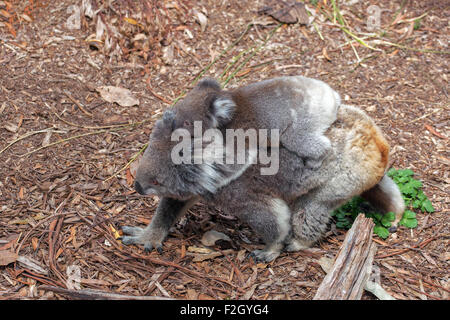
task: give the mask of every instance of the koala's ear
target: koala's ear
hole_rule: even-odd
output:
[[[224,95],[225,96],[218,96],[213,99],[210,105],[209,110],[210,116],[214,127],[220,127],[227,124],[232,120],[234,113],[236,109],[236,105],[232,98]]]

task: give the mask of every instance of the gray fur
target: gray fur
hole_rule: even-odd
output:
[[[247,163],[242,165],[192,164],[174,165],[170,159],[171,150],[176,142],[170,141],[170,133],[177,128],[191,129],[190,124],[197,120],[204,120],[206,129],[219,125],[223,128],[267,128],[254,122],[260,104],[250,106],[243,102],[242,94],[226,94],[237,105],[231,117],[222,117],[217,120],[214,102],[221,93],[212,80],[207,80],[163,116],[156,124],[136,176],[136,190],[142,194],[155,194],[163,197],[151,223],[147,228],[124,227],[124,232],[129,234],[123,238],[125,244],[143,244],[146,249],[161,248],[163,239],[167,236],[170,226],[197,200],[216,206],[246,222],[262,239],[266,245],[265,249],[253,251],[252,255],[258,260],[270,261],[276,258],[283,248],[292,252],[311,246],[324,234],[332,211],[356,195],[364,193],[371,202],[384,204],[384,208],[395,208],[399,212],[405,208],[398,189],[384,174],[387,168],[389,147],[380,130],[365,113],[354,107],[341,105],[337,114],[337,120],[327,126],[323,123],[308,127],[312,134],[301,132],[302,137],[309,136],[304,142],[311,141],[311,145],[315,146],[314,142],[321,139],[317,133],[321,132],[329,142],[329,150],[318,166],[313,168],[306,164],[310,156],[301,156],[283,144],[277,149],[280,160],[278,174],[265,176],[260,174],[261,164],[251,164],[251,152],[247,153]],[[290,107],[270,113],[267,104],[259,114],[276,120],[291,119]],[[296,109],[296,115],[299,119],[309,112],[314,115],[315,110]],[[256,91],[250,101],[264,101],[264,93],[259,98]],[[276,100],[271,100],[273,109],[284,103],[276,104]],[[285,92],[281,91],[279,99],[283,99]],[[296,129],[302,132],[306,127]],[[245,105],[244,113],[241,102]]]
[[[232,95],[236,102],[246,105],[255,118],[252,125],[268,129],[277,128],[281,130],[281,144],[287,149],[306,159],[306,166],[314,168],[319,166],[331,147],[330,140],[323,134],[336,119],[338,109],[341,103],[340,96],[327,84],[319,80],[300,76],[291,76],[271,79],[248,85],[234,91]]]

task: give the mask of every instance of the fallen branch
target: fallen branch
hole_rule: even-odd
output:
[[[361,298],[365,286],[369,278],[376,249],[376,245],[372,240],[373,228],[374,224],[372,220],[360,214],[354,222],[352,227],[347,233],[343,243],[332,267],[317,290],[314,300],[357,300]]]
[[[123,295],[115,293],[100,291],[101,290],[87,289],[76,290],[66,289],[52,286],[42,285],[38,289],[62,294],[74,299],[100,300],[174,300],[169,298],[157,296],[139,296]]]

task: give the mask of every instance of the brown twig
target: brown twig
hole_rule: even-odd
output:
[[[45,284],[53,286],[62,286],[62,284],[61,283],[54,280],[49,279],[39,274],[34,273],[31,271],[25,268],[21,274],[21,275],[25,276]]]
[[[67,281],[57,268],[55,262],[54,251],[56,244],[59,232],[61,228],[63,219],[60,217],[55,219],[51,222],[49,226],[48,241],[49,250],[48,251],[49,262],[50,268],[60,280],[64,283]]]
[[[31,228],[23,238],[20,243],[17,249],[16,248],[16,252],[18,255],[20,251],[22,246],[25,241],[34,230],[36,228],[45,222],[49,219],[67,215],[68,214],[74,212],[66,212],[62,213],[56,214],[44,218]]]
[[[74,98],[71,95],[68,91],[64,90],[63,89],[63,93],[74,103],[78,106],[81,111],[90,117],[93,117],[92,113],[91,113],[84,109],[80,102],[79,102]]]
[[[380,255],[375,257],[376,259],[380,259],[393,256],[395,255],[402,254],[410,250],[413,250],[418,248],[422,248],[430,242],[438,238],[439,237],[438,235],[430,238],[421,242],[421,243],[414,245],[408,248],[403,249],[383,255]]]
[[[234,264],[230,258],[229,258],[227,253],[219,249],[217,249],[227,260],[231,265],[234,270],[235,273],[238,279],[240,284],[243,285],[244,283],[243,279],[242,278],[242,274],[238,267],[237,267],[235,263]]]
[[[395,281],[404,285],[412,290],[413,290],[421,294],[426,295],[426,296],[436,300],[443,300],[439,298],[429,294],[425,292],[420,290],[421,289],[417,289],[412,286],[408,284],[403,281],[401,281],[395,278],[388,278],[391,280],[395,280]]]
[[[152,95],[160,100],[165,103],[171,106],[172,102],[165,98],[155,92],[154,91],[151,87],[150,82],[150,77],[148,77],[146,81],[147,87],[147,88]]]
[[[50,291],[62,294],[70,297],[74,299],[102,300],[174,300],[169,298],[156,296],[139,296],[123,295],[114,293],[91,289],[72,290],[58,287],[44,285],[39,287],[40,290]]]

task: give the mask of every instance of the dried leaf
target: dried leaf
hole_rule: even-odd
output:
[[[93,8],[91,1],[92,0],[82,0],[82,4],[81,6],[82,12],[83,12],[85,16],[90,17],[88,18],[93,19],[95,14]]]
[[[18,257],[18,255],[17,253],[6,250],[2,250],[4,251],[0,251],[0,266],[5,266],[16,261]]]
[[[5,103],[4,101],[0,107],[0,116],[2,114],[6,107],[6,102]]]
[[[45,136],[43,140],[41,145],[44,147],[49,145],[50,144],[50,140],[52,133],[52,131],[47,131]]]
[[[220,240],[231,241],[231,240],[226,234],[219,232],[215,230],[209,230],[211,231],[207,231],[203,236],[201,240],[201,243],[205,246],[214,246],[218,240]]]
[[[109,226],[113,234],[115,239],[117,239],[121,237],[121,236],[118,230],[114,228],[110,223]]]
[[[19,199],[22,200],[24,199],[24,188],[22,187],[21,186],[18,194]]]
[[[198,297],[198,300],[214,300],[214,298],[205,294],[201,293]]]
[[[262,8],[259,12],[270,16],[279,22],[289,24],[293,24],[297,23],[307,25],[309,24],[309,17],[306,11],[304,3],[297,2],[293,0],[289,3],[281,1],[276,3],[272,6],[266,6]]]
[[[96,39],[98,40],[102,40],[103,34],[105,33],[106,27],[105,23],[102,20],[101,16],[98,16],[97,20],[96,31]]]
[[[18,131],[19,127],[17,125],[10,123],[6,123],[4,126],[4,128],[10,132],[15,133]]]
[[[124,88],[112,86],[102,86],[95,89],[99,92],[103,99],[111,103],[115,102],[122,106],[127,107],[137,105],[139,105],[139,100],[134,96],[130,90]]]
[[[59,257],[63,252],[64,251],[63,248],[59,248],[55,255],[55,259],[58,259]]]
[[[37,250],[39,242],[39,239],[35,237],[34,237],[31,239],[33,250]]]
[[[323,270],[327,273],[330,271],[333,266],[334,260],[330,258],[323,256],[318,260],[318,261]]]
[[[196,21],[200,24],[201,28],[201,31],[204,32],[206,28],[207,24],[207,17],[202,13],[194,9],[193,11],[195,15]]]
[[[259,284],[255,284],[253,285],[252,285],[250,289],[243,295],[241,299],[244,300],[249,300],[253,295],[255,290],[258,285]]]
[[[199,293],[193,289],[187,289],[187,299],[190,300],[197,300],[197,299],[199,295]]]
[[[427,124],[424,125],[427,130],[434,135],[442,139],[446,139],[448,137],[446,137],[435,130],[434,128]]]
[[[141,153],[135,160],[131,163],[129,168],[131,176],[134,178],[136,177],[136,173],[139,166],[141,160],[143,156]]]
[[[13,26],[9,23],[5,22],[3,22],[4,26],[5,24],[11,34],[14,36],[12,37],[16,37],[17,33]]]
[[[331,59],[328,54],[326,48],[324,47],[322,51],[322,55],[329,61],[331,61]]]
[[[130,168],[127,168],[126,173],[126,178],[127,184],[128,186],[132,186],[133,185],[134,179],[131,173]]]
[[[129,23],[133,25],[138,25],[138,22],[134,19],[126,17],[124,17],[124,20]]]
[[[174,57],[174,48],[173,44],[170,45],[162,48],[163,56],[162,54],[162,59],[165,64],[170,65],[173,63]]]
[[[11,14],[10,13],[3,9],[0,10],[0,15],[4,16],[6,18],[11,18]]]
[[[32,22],[32,18],[29,16],[25,14],[22,14],[21,16],[24,20],[28,22]]]
[[[205,248],[199,247],[189,246],[187,250],[190,252],[206,254],[213,252],[213,250]]]
[[[65,243],[67,243],[71,241],[75,238],[76,234],[76,226],[73,226],[70,228],[71,232],[70,236],[65,240]]]
[[[221,252],[217,251],[218,252],[213,252],[206,254],[192,254],[190,255],[194,255],[193,262],[201,262],[206,260],[213,259],[217,257],[221,256],[224,254],[229,254],[233,252],[232,248],[228,250],[225,250]]]

